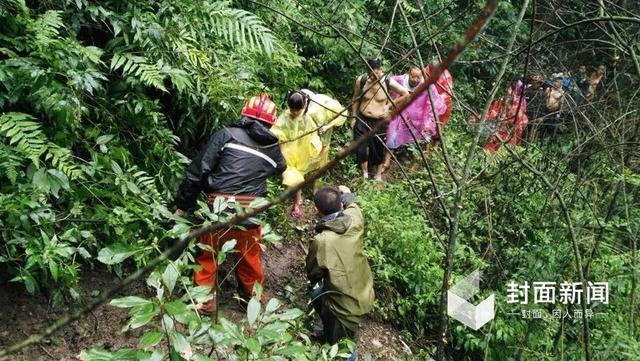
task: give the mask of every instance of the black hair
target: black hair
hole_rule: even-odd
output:
[[[304,94],[303,93],[299,91],[295,91],[288,95],[287,100],[287,104],[290,109],[296,109],[294,110],[304,109],[306,101],[305,103],[306,98]]]
[[[376,58],[371,58],[367,60],[367,63],[371,69],[375,70],[377,69],[381,69],[382,67],[382,62],[380,59]]]
[[[341,194],[339,190],[335,187],[331,186],[322,186],[314,195],[314,199],[315,205],[322,213],[326,215],[338,212],[342,209],[342,205]]]

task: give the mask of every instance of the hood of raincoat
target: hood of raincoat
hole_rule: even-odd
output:
[[[352,219],[341,211],[326,216],[320,219],[316,225],[315,229],[318,234],[324,230],[330,230],[338,234],[344,234],[352,224]]]
[[[273,144],[278,142],[278,139],[262,122],[252,118],[243,116],[237,124],[233,125],[233,127],[243,128],[246,132],[253,140],[262,145],[268,145]]]

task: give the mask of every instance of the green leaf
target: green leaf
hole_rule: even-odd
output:
[[[125,183],[130,192],[131,191],[134,194],[140,194],[141,192],[138,186],[134,183],[130,181],[128,181]]]
[[[114,138],[114,135],[106,134],[108,135],[103,135],[97,138],[96,140],[96,144],[101,145],[103,145],[107,143]]]
[[[10,282],[16,282],[21,281],[24,283],[25,287],[30,294],[34,294],[35,291],[37,287],[37,283],[32,274],[25,270],[21,270],[20,275],[10,280]]]
[[[302,316],[303,314],[302,310],[296,309],[288,309],[283,313],[279,315],[278,314],[278,319],[282,321],[294,320]]]
[[[98,256],[98,260],[104,264],[111,265],[120,263],[129,257],[135,254],[136,251],[124,245],[111,245],[100,250]]]
[[[91,254],[83,247],[78,247],[77,250],[80,255],[85,259],[87,259],[87,260],[91,258]]]
[[[55,253],[60,256],[64,258],[68,258],[74,255],[76,251],[76,247],[66,246],[60,246],[59,244],[58,248],[55,249]]]
[[[82,351],[79,356],[80,359],[84,361],[109,361],[113,359],[112,357],[112,353],[104,350],[92,349],[86,351]]]
[[[57,198],[59,189],[61,188],[65,190],[69,190],[70,188],[69,184],[69,180],[65,174],[55,169],[48,169],[47,172],[52,194]]]
[[[151,301],[140,297],[134,296],[129,296],[125,297],[111,300],[110,305],[121,308],[129,308],[131,307],[147,305],[152,303]]]
[[[275,351],[276,356],[277,355],[286,356],[291,356],[305,353],[306,349],[304,346],[292,345],[279,349]]]
[[[213,203],[213,211],[216,215],[220,213],[228,207],[228,202],[226,202],[224,197],[220,196],[216,196]]]
[[[187,305],[180,301],[176,300],[176,301],[171,302],[164,305],[166,311],[171,315],[176,316],[184,314],[188,312]]]
[[[170,262],[165,269],[163,273],[162,278],[164,284],[167,288],[170,294],[175,287],[177,280],[180,275],[177,269],[178,267],[174,262]]]
[[[238,242],[234,239],[227,241],[222,245],[221,252],[226,253],[227,253],[234,249],[237,243]]]
[[[334,344],[331,348],[329,352],[329,356],[331,359],[335,358],[338,353],[339,349],[339,348],[338,344]]]
[[[171,343],[173,347],[180,356],[187,360],[190,360],[193,354],[191,347],[185,336],[178,332],[174,331],[170,334]]]
[[[260,353],[261,349],[261,345],[259,341],[254,337],[247,339],[246,343],[245,341],[245,346],[251,353],[256,354],[256,355]]]
[[[32,182],[35,187],[45,192],[49,192],[50,186],[49,180],[45,171],[45,169],[39,169],[33,176]]]
[[[224,318],[220,318],[220,323],[222,327],[226,334],[226,336],[231,338],[236,342],[242,342],[244,338],[239,328],[236,324],[229,321]]]
[[[269,343],[278,341],[282,339],[282,333],[269,329],[261,328],[256,331],[256,335],[263,338],[265,344],[269,344]]]
[[[236,242],[235,238],[224,243],[220,251],[216,253],[216,260],[218,264],[222,263],[226,260],[227,254],[228,253],[234,249]]]
[[[147,332],[140,338],[139,343],[140,347],[144,348],[142,349],[147,349],[154,346],[159,343],[162,339],[164,335],[163,333],[159,332]]]
[[[150,309],[145,312],[135,313],[131,319],[129,325],[130,329],[135,329],[143,326],[149,323],[158,313],[159,309],[155,307],[151,307]]]
[[[80,352],[79,359],[85,361],[137,361],[138,359],[136,356],[136,351],[132,349],[124,348],[126,349],[121,349],[113,353],[104,350],[92,349],[86,351]]]
[[[269,203],[269,201],[265,198],[259,197],[261,198],[257,198],[251,201],[248,207],[254,209],[265,205]]]
[[[178,223],[173,226],[171,230],[167,232],[167,236],[170,237],[174,238],[178,238],[189,232],[190,232],[191,228],[188,224],[184,223]]]
[[[255,297],[250,299],[248,303],[247,310],[247,319],[250,327],[252,327],[255,322],[256,321],[260,311],[261,306],[259,301],[258,301]]]
[[[175,325],[173,320],[168,314],[164,314],[166,315],[163,315],[161,322],[162,329],[166,331],[166,332],[170,332],[174,330]]]
[[[157,350],[155,351],[147,357],[143,356],[138,356],[139,360],[140,361],[163,361],[164,359],[164,352],[160,351],[161,350]]]
[[[269,314],[277,310],[281,305],[279,300],[275,298],[271,298],[267,303],[265,310],[265,314]]]
[[[215,360],[206,356],[200,355],[196,355],[193,357],[193,361],[213,361]]]
[[[51,276],[55,283],[56,282],[57,282],[59,274],[59,268],[57,264],[53,261],[49,263],[49,269]]]

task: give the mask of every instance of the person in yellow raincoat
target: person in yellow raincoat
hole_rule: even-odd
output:
[[[346,122],[348,113],[346,109],[336,100],[325,94],[316,94],[306,88],[300,91],[304,93],[308,96],[309,104],[307,112],[317,127],[322,143],[323,147],[321,152],[315,163],[310,167],[314,170],[322,166],[328,162],[331,140],[333,129],[342,126]]]
[[[287,169],[283,174],[283,184],[289,187],[294,186],[304,181],[304,175],[311,172],[325,164],[328,160],[331,132],[331,128],[340,126],[346,122],[346,112],[339,102],[323,94],[316,94],[306,89],[294,92],[287,96],[288,109],[278,117],[275,125],[271,128],[271,132],[277,136],[281,144],[282,153],[287,163]],[[297,191],[291,215],[296,218],[302,216],[302,191]]]

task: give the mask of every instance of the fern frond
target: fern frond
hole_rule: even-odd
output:
[[[127,170],[127,173],[131,175],[131,178],[133,182],[139,190],[138,194],[144,201],[149,202],[156,202],[164,204],[163,198],[158,190],[153,177],[149,176],[149,174],[143,170],[139,170],[137,166],[133,166]]]
[[[214,32],[228,43],[234,45],[250,48],[260,48],[266,53],[270,54],[273,50],[276,39],[271,30],[267,28],[257,16],[247,11],[239,9],[231,9],[227,8],[217,10],[210,14],[213,24]]]
[[[0,115],[0,134],[8,139],[8,145],[13,146],[19,150],[25,157],[29,159],[38,167],[40,162],[39,158],[46,151],[46,138],[40,129],[40,125],[32,120],[34,118],[28,114],[11,112]]]
[[[121,69],[124,75],[133,76],[139,79],[144,84],[161,90],[167,92],[164,82],[166,75],[161,66],[149,64],[147,59],[144,57],[127,54],[114,54],[111,63],[111,70],[117,70]]]
[[[38,167],[40,166],[40,158],[44,153],[46,161],[50,161],[53,167],[64,173],[71,179],[77,179],[82,177],[83,173],[73,161],[72,155],[70,150],[59,146],[49,141],[41,130],[40,125],[34,121],[32,116],[22,113],[5,113],[0,116],[0,134],[8,139],[8,146],[12,146],[22,154],[22,156],[30,160]]]
[[[18,170],[21,166],[24,158],[19,153],[15,151],[15,149],[4,144],[0,143],[0,174],[4,174],[8,178],[12,184],[15,184],[19,173]]]
[[[417,8],[412,6],[412,5],[405,1],[401,1],[400,4],[407,13],[412,14],[417,14],[421,11]]]
[[[62,12],[60,11],[49,10],[42,14],[34,21],[29,23],[27,27],[30,32],[34,34],[37,45],[42,46],[50,43],[59,39],[60,28],[61,29],[65,28],[62,18]]]
[[[0,0],[0,12],[7,11],[12,14],[27,15],[29,10],[24,0]]]
[[[73,157],[71,152],[69,149],[61,147],[55,144],[49,144],[48,147],[45,158],[45,160],[50,160],[52,165],[58,170],[63,173],[71,180],[79,179],[83,177],[84,173],[73,161]]]

